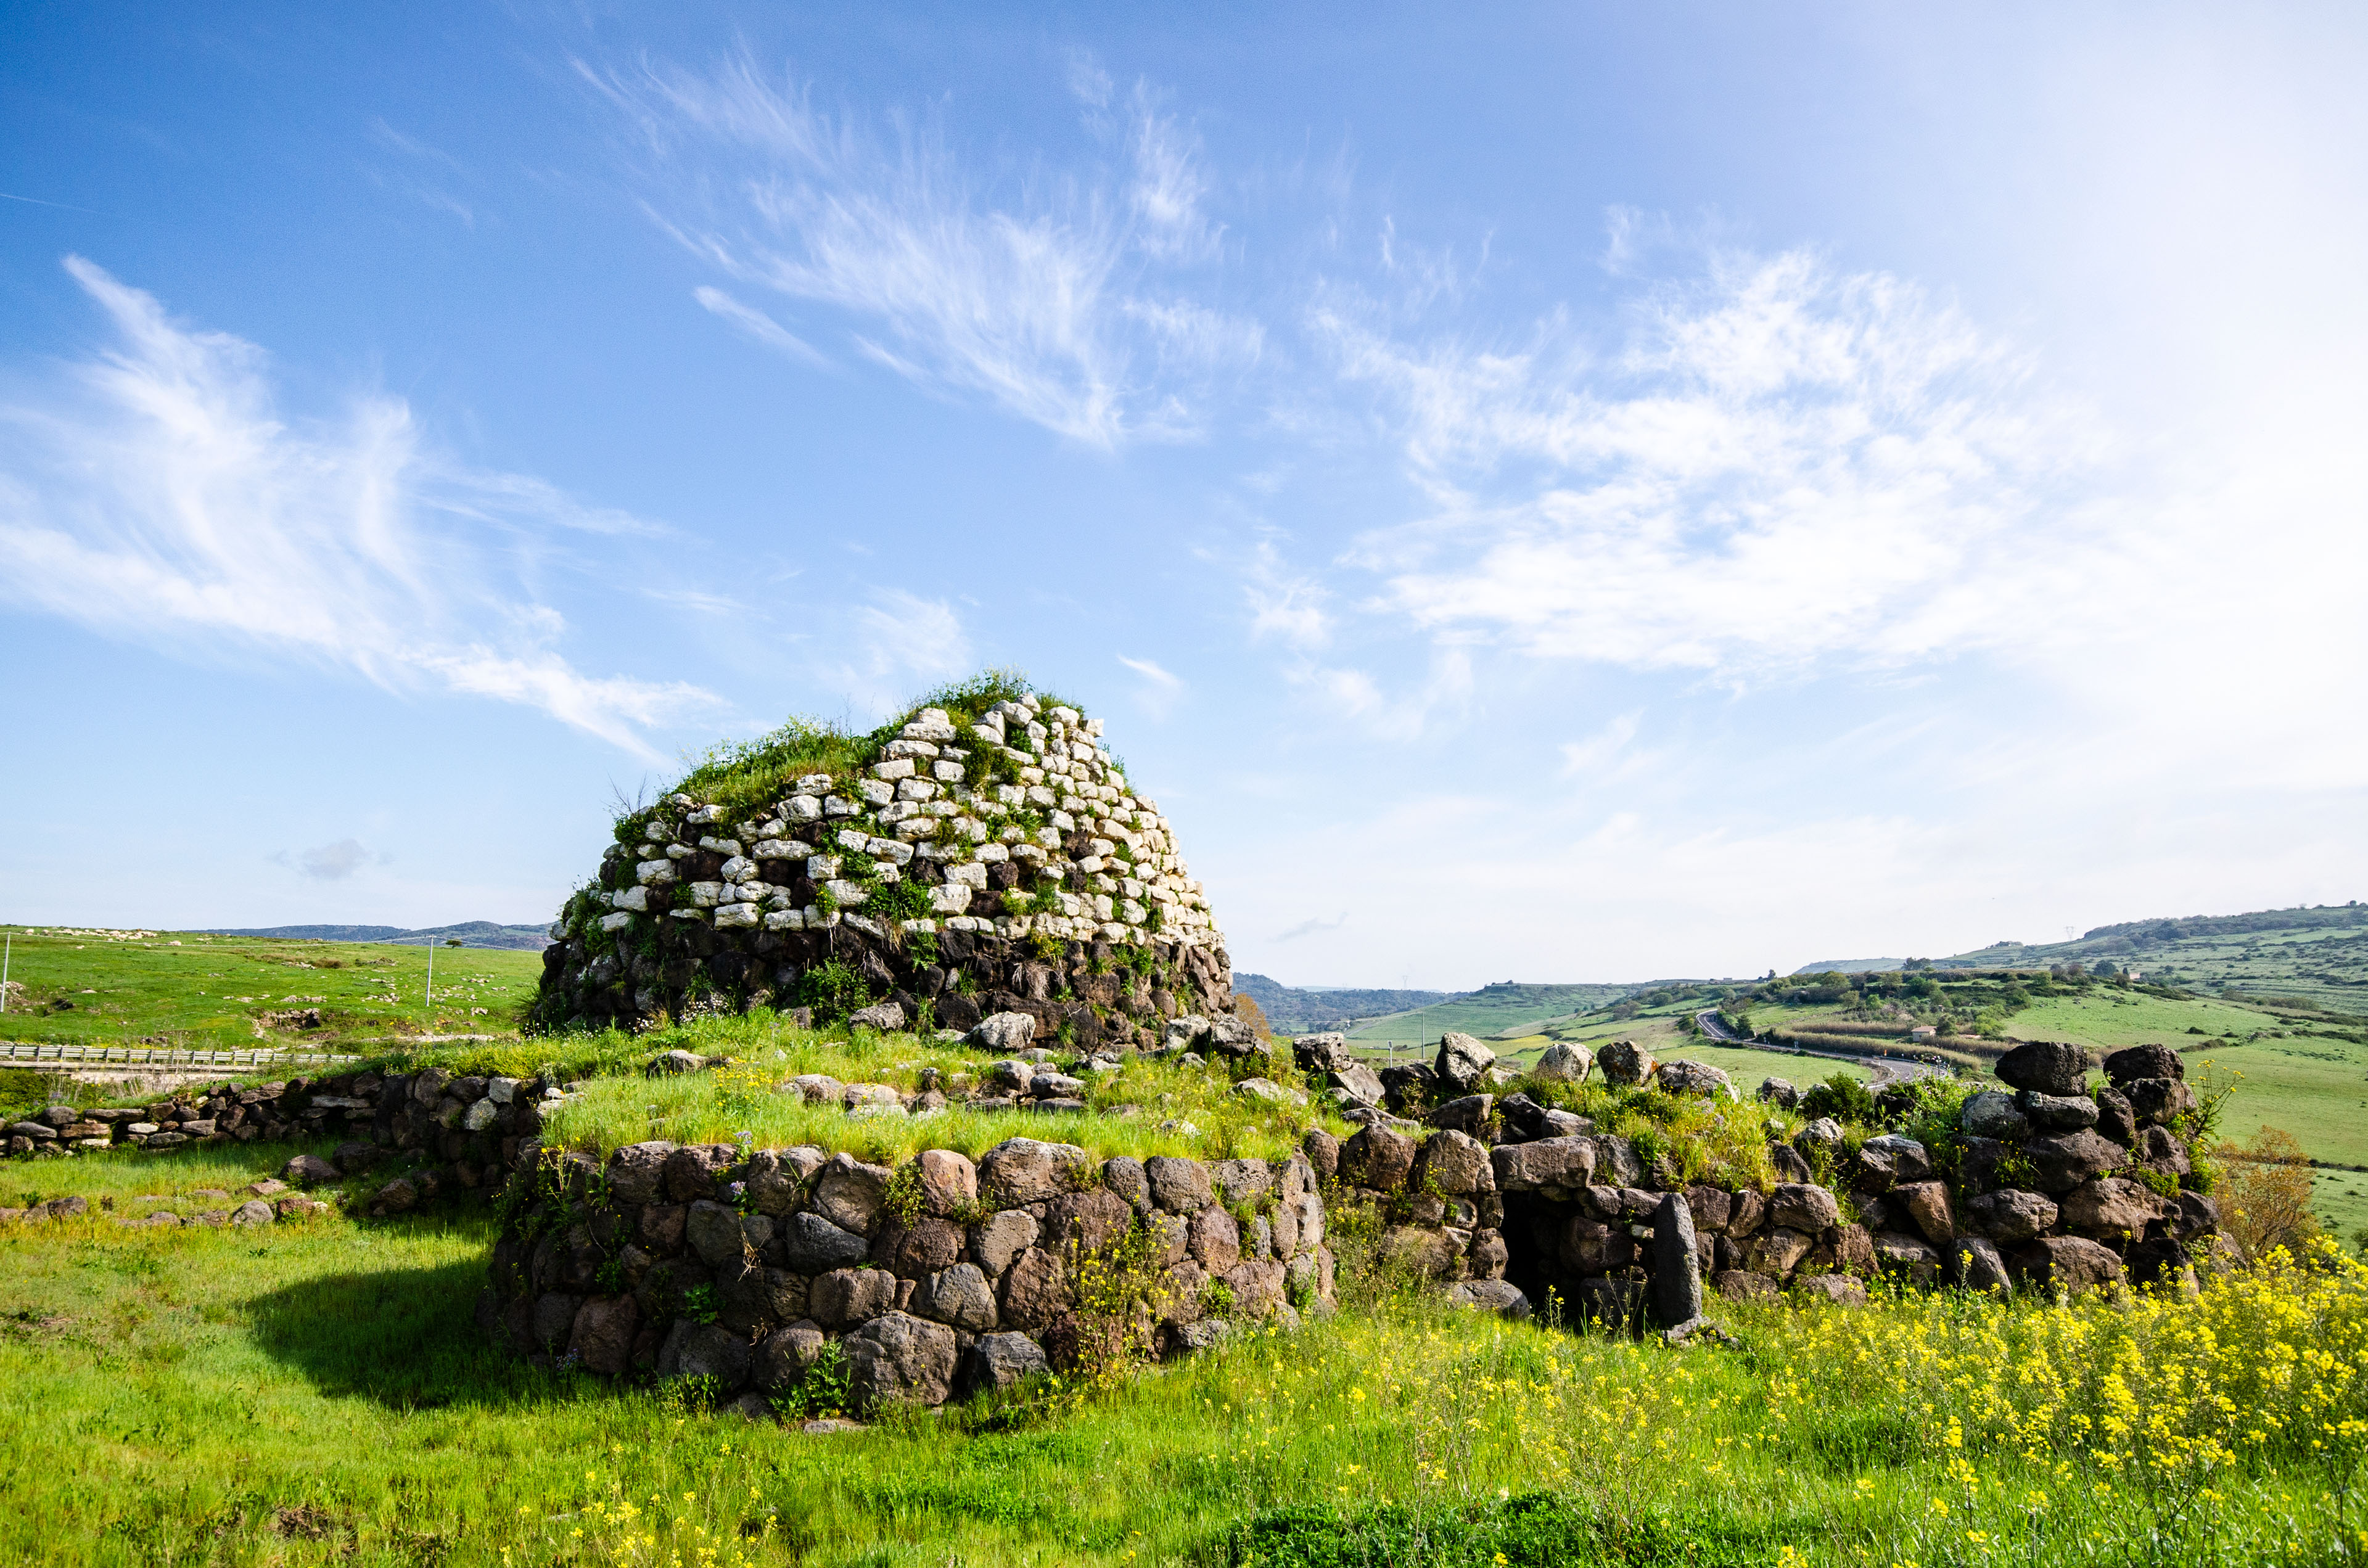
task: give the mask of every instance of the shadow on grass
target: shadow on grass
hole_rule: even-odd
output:
[[[430,1267],[330,1274],[306,1279],[249,1299],[256,1344],[268,1356],[308,1378],[324,1396],[363,1398],[398,1411],[505,1407],[575,1397],[577,1380],[541,1373],[487,1341],[473,1324],[474,1303],[487,1283],[485,1260],[474,1257]]]

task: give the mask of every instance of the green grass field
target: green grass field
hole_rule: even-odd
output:
[[[2260,1010],[2210,999],[2172,1000],[2101,985],[2084,997],[2046,997],[2010,1014],[2006,1021],[2006,1032],[2014,1039],[2071,1041],[2107,1051],[2139,1043],[2165,1043],[2178,1049],[2209,1036],[2236,1040],[2278,1026],[2275,1018]],[[2189,1034],[2191,1028],[2203,1031],[2201,1035]]]
[[[268,1045],[344,1051],[424,1035],[516,1034],[515,1013],[541,976],[540,953],[492,949],[438,949],[435,953],[435,993],[427,994],[428,951],[419,947],[222,937],[162,931],[127,938],[94,933],[54,935],[3,926],[10,944],[10,1000],[0,1018],[0,1040],[77,1045],[147,1045],[191,1049],[236,1049]],[[317,1006],[324,1027],[302,1031],[266,1022],[266,1015]]]
[[[119,1230],[102,1216],[0,1233],[0,1560],[62,1564],[657,1565],[1322,1564],[1617,1565],[2229,1562],[2347,1565],[2368,1509],[2331,1483],[2359,1462],[2359,1437],[2340,1442],[2340,1472],[2308,1447],[2315,1422],[2367,1413],[2362,1382],[2330,1371],[2293,1379],[2298,1347],[2353,1368],[2368,1344],[2368,1283],[2353,1269],[2237,1281],[2195,1304],[1988,1307],[1930,1298],[1845,1312],[1789,1304],[1719,1307],[1743,1348],[1677,1350],[1453,1312],[1384,1290],[1355,1301],[1336,1320],[1088,1389],[1056,1388],[827,1436],[704,1414],[681,1392],[538,1371],[483,1344],[471,1324],[491,1233],[482,1220],[318,1218],[261,1229]],[[28,1179],[102,1198],[236,1185],[270,1171],[286,1150],[40,1164]],[[2123,1384],[2188,1447],[2099,1436]],[[2211,1356],[2196,1357],[2189,1321],[2212,1327]]]

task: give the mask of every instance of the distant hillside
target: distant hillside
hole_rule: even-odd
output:
[[[2043,969],[2075,961],[2091,969],[2103,962],[2142,971],[2147,979],[2183,988],[2259,997],[2288,997],[2352,1014],[2368,1012],[2368,905],[2354,902],[2341,905],[2302,906],[2214,916],[2162,917],[2100,926],[2069,941],[2030,944],[2009,941],[1930,960],[1936,969]],[[1793,973],[1896,971],[1907,960],[1824,960],[1802,966]]]
[[[1595,1010],[1628,996],[1669,983],[1541,984],[1507,982],[1492,984],[1472,993],[1449,995],[1427,1006],[1374,1020],[1353,1031],[1359,1038],[1398,1040],[1432,1040],[1452,1029],[1484,1037],[1526,1033],[1547,1022]]]
[[[458,940],[462,947],[540,950],[551,941],[546,926],[505,926],[481,920],[440,927],[411,929],[384,926],[306,925],[262,928],[209,928],[209,934],[280,940],[306,939],[336,942],[427,944]]]
[[[1288,987],[1260,973],[1238,972],[1234,977],[1234,989],[1255,999],[1272,1028],[1288,1033],[1345,1028],[1360,1020],[1419,1008],[1445,999],[1450,994],[1434,991],[1375,989],[1326,989]]]

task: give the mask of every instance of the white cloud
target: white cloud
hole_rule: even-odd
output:
[[[1119,663],[1143,677],[1144,683],[1135,695],[1138,704],[1156,720],[1165,720],[1186,687],[1182,679],[1154,662],[1116,655]]]
[[[1311,917],[1274,936],[1271,940],[1278,943],[1291,941],[1339,929],[1347,924],[1348,915],[1345,911],[1334,918]]]
[[[824,677],[846,690],[853,700],[871,714],[885,715],[916,694],[916,689],[968,673],[973,665],[973,649],[959,615],[947,600],[926,598],[900,588],[882,587],[872,590],[871,602],[855,608],[848,631],[836,645],[855,655],[826,666]]]
[[[828,362],[818,350],[782,326],[770,316],[711,286],[701,286],[692,290],[695,299],[703,308],[734,325],[756,340],[793,358],[816,367]]]
[[[279,415],[261,349],[236,337],[176,324],[155,300],[76,256],[66,267],[112,320],[120,346],[73,369],[70,387],[43,389],[42,405],[5,411],[20,437],[0,488],[0,537],[12,562],[0,593],[112,635],[180,651],[245,649],[312,659],[398,687],[432,676],[452,689],[527,704],[646,757],[642,730],[712,699],[689,685],[584,676],[548,646],[563,628],[555,610],[506,599],[476,581],[475,551],[466,536],[431,536],[420,525],[425,513],[518,529],[545,523],[611,533],[647,528],[633,518],[579,505],[537,478],[468,469],[429,451],[400,399],[363,396],[342,425],[298,428]]]
[[[347,879],[370,860],[370,852],[356,839],[349,837],[333,843],[315,846],[292,855],[286,851],[276,852],[270,858],[317,881],[331,881]]]
[[[1140,101],[1132,122],[1133,170],[1123,191],[1083,177],[1026,179],[1001,200],[933,134],[900,122],[890,146],[815,109],[803,91],[768,83],[745,58],[701,74],[657,65],[609,75],[578,64],[586,80],[638,121],[654,159],[647,201],[655,220],[696,255],[739,281],[847,313],[859,348],[881,364],[932,390],[982,396],[1010,413],[1090,446],[1191,437],[1201,427],[1201,385],[1212,365],[1256,354],[1258,329],[1144,277],[1146,263],[1208,256],[1218,233],[1202,211],[1203,183],[1190,134]],[[1106,103],[1109,86],[1088,62],[1072,70],[1072,89]]]

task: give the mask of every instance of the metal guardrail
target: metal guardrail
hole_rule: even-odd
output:
[[[359,1060],[355,1056],[278,1049],[215,1050],[0,1042],[0,1061],[69,1064],[261,1068],[278,1065],[331,1064]]]

